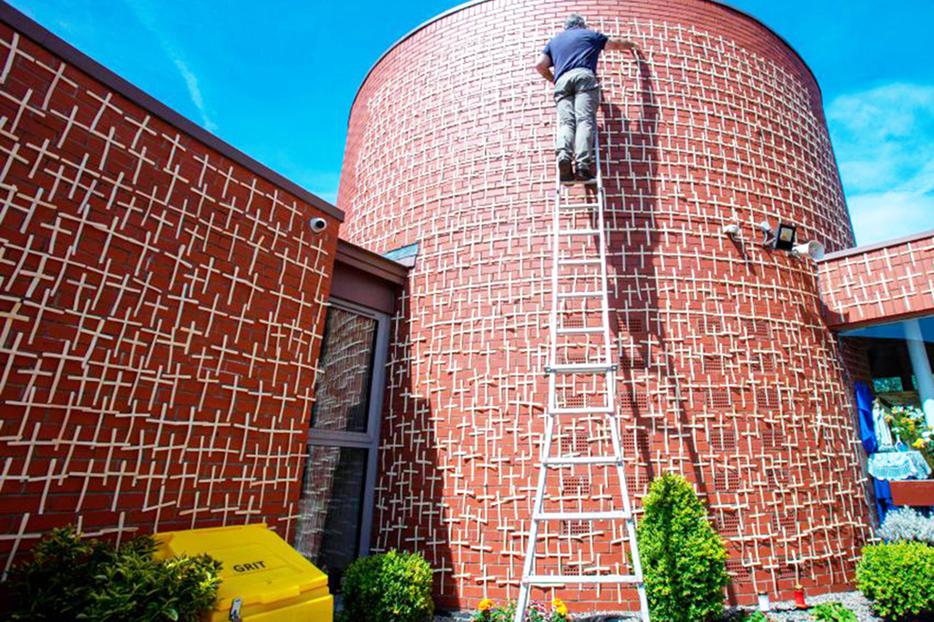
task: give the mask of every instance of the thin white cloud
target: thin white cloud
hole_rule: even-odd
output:
[[[211,119],[208,114],[198,82],[197,76],[191,71],[182,59],[175,56],[172,60],[182,76],[184,80],[192,102],[200,113],[202,121],[206,129],[212,131],[216,131],[218,126]]]
[[[858,242],[867,244],[934,228],[934,85],[894,83],[836,97],[828,107],[828,119]]]
[[[211,131],[216,131],[219,127],[212,119],[202,93],[197,76],[191,69],[182,52],[181,48],[171,36],[157,26],[155,17],[159,12],[158,7],[154,7],[145,0],[126,0],[126,5],[135,16],[142,26],[153,35],[162,47],[163,51],[179,72],[184,82],[191,101],[200,115],[202,124],[205,128]]]

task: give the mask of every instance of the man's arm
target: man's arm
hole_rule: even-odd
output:
[[[635,50],[637,47],[635,43],[629,40],[615,37],[610,37],[607,42],[604,49],[612,51],[620,51]]]
[[[551,72],[552,60],[548,54],[542,53],[539,58],[535,66],[536,71],[545,79],[553,83],[554,81],[554,77],[552,71]]]

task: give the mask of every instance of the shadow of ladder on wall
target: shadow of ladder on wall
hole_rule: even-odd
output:
[[[523,622],[532,588],[566,585],[631,584],[637,588],[641,620],[649,622],[649,614],[636,535],[635,521],[625,476],[624,459],[616,416],[616,378],[617,366],[609,320],[604,192],[599,132],[595,132],[596,177],[588,181],[560,182],[556,172],[552,227],[552,258],[549,362],[546,371],[548,375],[548,402],[539,469],[515,618],[515,622]],[[596,521],[624,521],[623,540],[630,553],[629,574],[540,574],[535,571],[540,525],[562,521],[575,521],[592,524]],[[578,465],[613,469],[618,480],[622,509],[591,511],[545,511],[546,477],[551,469],[572,468]],[[610,435],[609,455],[566,456],[552,454],[556,421],[603,414]],[[594,388],[602,385],[603,391],[590,392],[603,399],[597,404],[583,404],[579,399],[571,406],[559,404],[559,390],[576,389],[575,378]],[[570,362],[559,358],[559,351],[570,352],[574,347],[588,355],[603,351],[596,359]],[[576,239],[585,242],[588,237],[596,240],[597,254],[586,252],[587,244],[575,244]],[[589,279],[594,283],[590,288],[578,289],[573,286]],[[578,227],[579,215],[586,216],[589,227]],[[560,224],[570,216],[572,227],[563,229]],[[575,198],[574,191],[582,189],[584,199]],[[586,273],[587,267],[596,268],[596,272]],[[575,344],[574,339],[584,339],[583,344]],[[612,533],[608,530],[605,538],[612,539]],[[570,252],[575,249],[581,254],[575,256]],[[579,453],[575,444],[572,453]]]

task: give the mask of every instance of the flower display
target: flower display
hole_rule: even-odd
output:
[[[532,602],[527,606],[524,617],[524,622],[569,622],[569,609],[566,603],[560,598],[553,598],[550,608],[546,604]],[[498,607],[490,598],[484,598],[478,603],[476,611],[471,619],[471,622],[514,622],[516,604],[511,602]]]
[[[928,424],[924,413],[921,409],[910,405],[896,405],[891,407],[886,419],[896,440],[919,451],[934,469],[934,427]]]

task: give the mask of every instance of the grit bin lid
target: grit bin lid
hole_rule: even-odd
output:
[[[209,619],[213,622],[225,622],[239,619],[245,622],[288,622],[292,620],[331,622],[333,612],[333,600],[328,591],[328,577],[264,524],[260,524],[157,533],[154,537],[158,544],[157,557],[164,558],[179,555],[197,555],[205,553],[222,562],[221,579],[216,609]]]

